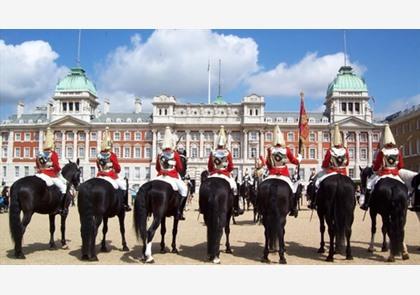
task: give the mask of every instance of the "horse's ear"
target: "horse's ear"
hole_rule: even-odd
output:
[[[77,158],[76,163],[77,166],[79,166],[80,160],[81,159]]]
[[[363,170],[363,168],[359,165],[360,172],[364,171]]]
[[[73,162],[69,159],[68,158],[69,164]]]

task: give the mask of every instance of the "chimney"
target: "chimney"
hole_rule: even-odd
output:
[[[107,99],[105,99],[104,102],[103,114],[107,114],[109,112],[110,108],[110,101]]]
[[[135,113],[137,114],[141,112],[142,110],[142,106],[141,99],[139,98],[135,98]]]
[[[47,120],[51,120],[51,115],[53,106],[52,102],[48,102],[47,105],[47,115],[46,113],[47,117]]]
[[[22,115],[24,111],[24,104],[23,102],[19,102],[17,106],[17,117],[18,119],[21,118]]]

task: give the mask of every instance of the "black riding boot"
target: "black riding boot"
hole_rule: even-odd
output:
[[[311,209],[316,209],[316,192],[315,194],[311,196],[310,194],[309,196],[310,204],[308,204],[308,208]]]
[[[177,218],[179,220],[185,220],[185,219],[182,215],[183,205],[182,207],[183,202],[183,198],[184,199],[179,192],[176,192],[176,196],[178,203],[176,204],[178,204],[175,218]]]
[[[242,215],[244,212],[244,210],[240,208],[239,203],[239,195],[234,195],[234,205],[233,207],[234,211],[234,215],[237,216]]]
[[[128,191],[124,191],[124,209],[127,213],[128,212],[132,210],[128,203]]]
[[[183,214],[186,204],[187,200],[187,197],[182,197],[181,202],[180,215],[181,213],[180,220],[185,220],[185,218]]]
[[[62,195],[61,206],[60,210],[60,214],[65,215],[69,214],[68,213],[68,209],[66,207],[66,193],[65,193],[63,194]]]
[[[296,219],[298,215],[297,204],[297,197],[296,192],[294,195],[293,193],[290,201],[290,211],[289,216],[294,216]]]
[[[365,210],[363,211],[367,211],[369,207],[369,204],[371,196],[371,192],[370,190],[366,190],[365,194],[365,198],[363,203],[360,207],[360,209]]]

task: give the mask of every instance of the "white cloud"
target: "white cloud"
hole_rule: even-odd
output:
[[[27,106],[33,107],[38,103],[45,104],[48,98],[52,95],[57,82],[61,78],[68,72],[68,68],[57,66],[56,59],[60,56],[54,52],[48,42],[39,40],[35,41],[27,41],[16,45],[6,44],[4,40],[0,40],[0,100],[2,104],[14,104],[19,100],[23,100]]]
[[[329,55],[319,56],[315,53],[309,53],[297,63],[290,65],[283,63],[278,64],[274,69],[260,72],[249,77],[247,81],[249,85],[249,92],[254,92],[266,96],[286,97],[297,96],[302,89],[305,93],[305,96],[311,98],[324,98],[326,94],[326,90],[329,84],[335,77],[339,68],[343,65],[344,53],[338,53]],[[356,63],[349,63],[354,69],[357,74],[361,74],[366,70],[364,66],[359,65]]]
[[[136,95],[133,93],[122,90],[118,90],[109,92],[98,90],[98,96],[100,99],[100,104],[101,104],[99,108],[102,113],[103,111],[103,107],[104,99],[109,99],[110,103],[110,113],[129,112],[134,112],[135,108],[134,104]],[[149,97],[141,97],[142,106],[142,110],[148,112],[152,112],[152,102],[153,98]]]
[[[208,76],[208,62],[210,58],[212,70],[212,97],[215,97],[218,81],[218,59],[222,59],[222,93],[226,93],[230,90],[240,85],[249,75],[258,71],[258,46],[252,38],[242,38],[232,35],[225,35],[207,30],[156,30],[144,43],[139,35],[132,36],[130,45],[117,48],[109,54],[105,63],[98,66],[99,74],[98,88],[112,97],[117,95],[122,88],[126,94],[132,94],[131,101],[135,95],[143,97],[151,97],[165,93],[180,98],[186,98],[190,101],[199,99],[204,102],[207,98]]]
[[[394,99],[390,101],[392,101],[388,106],[387,105],[385,110],[379,110],[379,112],[374,112],[374,115],[375,119],[380,120],[384,119],[388,116],[399,111],[402,111],[416,105],[420,105],[420,94],[418,94],[413,96],[404,98]]]

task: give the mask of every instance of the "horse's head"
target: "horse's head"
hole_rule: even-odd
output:
[[[373,170],[372,167],[368,166],[364,168],[363,168],[360,166],[359,165],[360,173],[361,184],[360,186],[361,192],[364,193],[366,189],[367,179],[373,174]]]
[[[81,171],[79,164],[79,160],[78,158],[76,162],[72,162],[71,160],[63,167],[62,172],[63,177],[77,190],[80,183]]]
[[[209,174],[208,170],[204,170],[201,174],[200,181],[201,179],[201,183],[202,183],[207,179]]]

